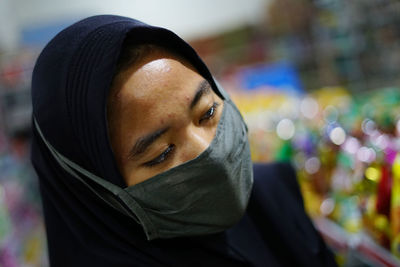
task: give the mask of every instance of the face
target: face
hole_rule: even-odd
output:
[[[108,111],[109,128],[111,145],[119,168],[128,186],[139,183],[171,168],[177,166],[198,156],[208,147],[215,135],[218,123],[222,112],[223,102],[213,91],[208,82],[191,66],[181,59],[163,50],[156,50],[138,61],[128,70],[119,75],[116,80],[109,98]]]

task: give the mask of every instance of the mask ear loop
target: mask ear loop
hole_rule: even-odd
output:
[[[106,181],[86,170],[77,164],[73,162],[64,156],[60,153],[47,141],[42,132],[37,121],[33,117],[35,127],[41,138],[53,156],[60,165],[64,170],[87,186],[94,193],[109,205],[120,212],[132,218],[139,224],[141,224],[137,217],[124,206],[119,200],[119,195],[123,190],[113,184]],[[78,172],[101,186],[108,191],[111,195],[104,192],[99,192],[89,185],[85,180],[81,178],[77,172]]]

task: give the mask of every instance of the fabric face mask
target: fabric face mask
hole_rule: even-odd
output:
[[[239,221],[246,209],[253,184],[253,175],[246,126],[239,112],[230,99],[226,98],[216,134],[209,147],[194,159],[166,171],[138,184],[123,189],[85,170],[60,154],[46,141],[36,121],[35,126],[45,143],[61,166],[72,175],[81,181],[108,204],[127,215],[135,219],[143,228],[148,239],[182,237],[209,234],[220,232],[232,226]],[[104,190],[99,190],[91,185],[92,181],[101,186]]]

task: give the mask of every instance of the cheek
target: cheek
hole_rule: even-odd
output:
[[[161,166],[157,166],[149,168],[149,167],[140,166],[135,162],[128,161],[122,166],[121,171],[122,175],[126,181],[128,186],[137,184],[144,181],[149,179],[161,173],[166,171],[171,168],[179,165],[182,163],[178,157],[173,157],[174,159],[166,165]]]
[[[126,167],[124,173],[123,172],[123,177],[124,177],[128,186],[134,185],[144,181],[156,175],[158,173],[156,173],[150,169],[138,168],[132,168]]]
[[[191,97],[189,95],[185,95],[183,98],[183,102],[188,106],[189,106],[191,101]]]

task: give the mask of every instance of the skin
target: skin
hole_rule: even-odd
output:
[[[182,59],[162,49],[156,49],[140,59],[131,67],[116,77],[112,91],[109,98],[108,109],[108,115],[110,138],[111,144],[118,167],[128,186],[135,185],[169,169],[195,158],[208,147],[215,135],[217,127],[223,109],[223,101],[211,90],[203,95],[191,110],[190,105],[200,85],[205,79],[189,64]],[[153,142],[147,149],[135,156],[129,154],[138,139],[160,129],[165,129],[168,126],[168,130]],[[163,153],[167,155],[163,161],[159,162]]]

